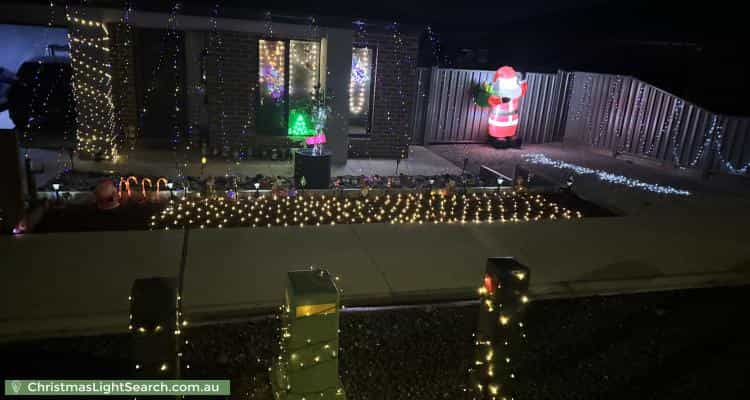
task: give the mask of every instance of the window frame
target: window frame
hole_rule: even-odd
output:
[[[291,84],[290,78],[291,62],[291,41],[297,42],[318,43],[318,52],[321,48],[321,42],[314,40],[303,38],[292,37],[278,38],[268,38],[260,37],[256,39],[257,49],[258,76],[256,82],[259,94],[255,96],[256,115],[261,106],[262,98],[262,91],[260,83],[261,72],[260,61],[260,51],[261,41],[280,42],[284,42],[284,53],[283,57],[284,63],[284,91],[283,96],[284,108],[283,125],[284,135],[260,135],[256,125],[256,135],[263,136],[289,137],[289,121],[291,110],[291,97],[289,91]],[[322,58],[319,52],[317,61],[318,65],[318,74],[317,81],[320,85],[322,78]]]
[[[373,45],[352,45],[352,54],[355,49],[368,49],[372,50],[372,55],[370,61],[370,89],[368,99],[368,114],[364,133],[351,133],[351,110],[347,109],[347,126],[348,136],[354,138],[369,138],[371,135],[374,118],[375,102],[375,92],[377,76],[378,54],[378,47]],[[351,73],[350,75],[350,86],[351,84]]]

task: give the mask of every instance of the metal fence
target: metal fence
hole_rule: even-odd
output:
[[[609,151],[614,155],[627,154],[654,160],[666,166],[693,168],[699,168],[705,172],[716,171],[746,174],[750,160],[750,118],[727,116],[708,111],[654,86],[631,77],[580,72],[575,72],[569,103],[570,110],[565,127],[564,140],[586,144]]]
[[[418,89],[415,103],[413,141],[416,144],[455,143],[478,143],[486,141],[490,108],[477,106],[474,101],[474,89],[482,83],[491,81],[494,71],[426,68],[421,68],[418,72]],[[560,107],[565,103],[563,98],[569,81],[567,73],[551,74],[530,73],[525,75],[529,85],[527,94],[521,101],[518,133],[525,143],[542,143],[561,139]]]
[[[556,74],[527,73],[528,92],[522,100],[518,132],[524,143],[541,143],[561,141],[583,144],[610,152],[614,156],[624,154],[655,160],[666,166],[697,168],[705,172],[718,171],[740,174],[747,174],[750,161],[750,118],[726,116],[708,111],[656,87],[629,76],[560,71]],[[474,88],[483,82],[491,81],[494,71],[422,68],[418,72],[418,88],[413,117],[412,144],[464,143],[484,143],[487,138],[487,122],[490,110],[474,103]]]

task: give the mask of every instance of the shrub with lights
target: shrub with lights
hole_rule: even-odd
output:
[[[257,227],[288,226],[314,226],[344,224],[379,223],[401,224],[478,223],[498,223],[581,218],[581,212],[565,208],[539,194],[530,193],[526,191],[498,191],[477,193],[411,192],[390,192],[375,194],[364,191],[354,196],[345,195],[341,193],[323,194],[309,193],[294,196],[264,195],[256,194],[244,198],[233,192],[232,197],[183,197],[179,200],[171,200],[168,206],[157,215],[153,215],[149,224],[150,229],[176,229],[187,225],[194,228]]]

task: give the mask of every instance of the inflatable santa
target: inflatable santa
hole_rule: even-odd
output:
[[[516,72],[511,66],[503,66],[496,71],[493,78],[492,93],[488,100],[491,107],[492,107],[488,123],[489,125],[490,143],[496,148],[520,147],[520,139],[516,135],[519,118],[519,105],[521,97],[525,95],[527,88],[527,82],[521,79],[521,74]]]

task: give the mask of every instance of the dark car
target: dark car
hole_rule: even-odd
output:
[[[31,131],[44,132],[60,132],[73,130],[75,126],[75,114],[74,99],[72,89],[72,71],[70,58],[58,56],[45,56],[25,61],[16,72],[16,80],[11,86],[7,96],[7,106],[11,119],[18,128],[29,127]]]

